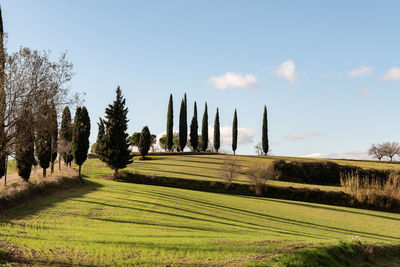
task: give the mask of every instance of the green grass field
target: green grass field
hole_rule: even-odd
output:
[[[288,251],[314,244],[336,244],[340,241],[362,240],[369,243],[380,242],[397,245],[400,240],[400,214],[396,214],[274,199],[211,193],[164,187],[110,181],[98,177],[110,175],[111,171],[96,159],[90,159],[84,164],[83,172],[86,176],[86,184],[36,199],[2,215],[0,219],[0,245],[13,253],[20,263],[35,264],[117,266],[151,265],[164,266],[173,264],[178,266],[209,265],[228,265],[281,264],[286,258],[281,262],[270,261],[270,257],[279,254],[286,256]],[[150,174],[201,179],[214,179],[222,160],[221,156],[185,156],[181,158],[160,156],[153,160],[135,162],[128,169]],[[241,162],[253,161],[253,157],[241,157]],[[0,261],[4,253],[0,249]]]

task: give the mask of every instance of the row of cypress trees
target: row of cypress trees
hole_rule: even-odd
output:
[[[198,130],[197,107],[196,101],[194,103],[194,111],[190,126],[190,144],[194,152],[195,151],[206,151],[208,147],[208,109],[206,102],[202,122],[201,141],[199,144]],[[181,102],[179,122],[179,150],[184,152],[187,142],[187,99],[186,92]],[[167,115],[166,144],[168,150],[171,151],[173,147],[173,97],[171,93],[169,100]],[[267,109],[264,105],[262,133],[262,148],[265,155],[269,152],[268,134]],[[213,146],[217,153],[218,153],[220,146],[220,131],[219,110],[217,107],[214,123],[214,127]],[[238,127],[237,110],[235,109],[233,118],[232,133],[232,149],[234,153],[237,149],[238,135]]]
[[[194,111],[190,126],[190,144],[193,151],[206,151],[208,147],[209,136],[208,135],[208,107],[206,102],[204,112],[202,119],[201,142],[199,142],[198,130],[197,107],[197,103],[194,101]],[[179,121],[179,151],[184,151],[188,141],[187,134],[187,99],[186,92],[181,102]],[[166,142],[166,146],[169,151],[171,151],[173,147],[173,97],[171,93],[169,99],[167,117]],[[219,110],[217,107],[214,123],[214,128],[213,145],[216,152],[218,153],[220,146],[220,129]],[[232,149],[235,154],[237,148],[238,132],[237,110],[235,109],[233,121],[232,134]]]

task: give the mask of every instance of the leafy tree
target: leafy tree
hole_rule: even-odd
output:
[[[128,139],[130,146],[135,147],[139,147],[139,143],[141,134],[141,132],[137,132],[133,133],[130,137],[129,135]]]
[[[83,182],[81,175],[81,168],[82,164],[86,161],[89,148],[90,124],[90,119],[86,107],[78,107],[75,114],[73,128],[72,148],[72,152],[75,162],[79,167],[79,176],[82,182]]]
[[[237,148],[238,129],[237,114],[237,113],[236,109],[235,109],[233,121],[232,134],[232,149],[235,155],[235,152]]]
[[[96,142],[96,146],[95,151],[94,153],[98,155],[100,160],[105,161],[103,160],[104,142],[105,129],[104,120],[101,118],[99,118],[98,129],[98,133]]]
[[[267,109],[265,105],[264,108],[263,118],[262,133],[262,150],[266,156],[269,150],[268,135],[268,130],[267,113]]]
[[[146,126],[142,129],[141,136],[140,134],[139,146],[138,146],[140,154],[141,154],[142,158],[145,158],[150,148],[151,142],[151,135],[148,127]]]
[[[201,149],[204,153],[207,149],[208,145],[208,116],[207,103],[205,103],[205,108],[202,121],[202,134]]]
[[[217,109],[214,124],[214,147],[217,153],[220,147],[220,126],[219,115],[219,111],[217,107]]]
[[[167,144],[167,139],[166,135],[162,135],[164,136],[160,137],[159,142],[160,147],[166,151],[167,149],[167,147],[166,142]]]
[[[129,164],[133,162],[128,140],[127,127],[128,120],[127,117],[128,110],[125,106],[125,99],[123,98],[119,85],[116,91],[116,97],[115,101],[106,108],[106,117],[105,124],[106,128],[104,137],[103,142],[103,160],[110,168],[114,170],[114,176],[118,175],[118,170],[124,168]]]
[[[170,152],[173,146],[173,100],[172,95],[171,93],[169,100],[167,118],[167,123],[166,132],[167,142],[166,142],[168,151],[169,150]]]
[[[51,159],[52,150],[51,141],[52,143],[51,127],[49,127],[50,108],[48,104],[43,104],[40,108],[36,120],[36,138],[35,142],[36,152],[39,164],[43,170],[43,177],[46,177],[46,169],[49,167]]]
[[[5,127],[6,105],[5,82],[5,71],[6,53],[4,47],[4,34],[2,17],[1,8],[0,9],[0,178],[5,175],[6,171],[6,136]],[[6,185],[6,180],[5,183]]]
[[[197,105],[195,101],[194,106],[194,113],[193,117],[191,121],[190,130],[190,142],[192,149],[194,152],[198,150],[199,139],[198,136],[198,130],[197,111]]]
[[[96,154],[97,144],[98,143],[93,143],[90,148],[90,153],[95,154]]]
[[[54,103],[53,102],[50,106],[49,123],[50,130],[51,134],[51,152],[52,150],[51,157],[51,174],[53,174],[54,170],[54,164],[58,154],[57,149],[58,131],[57,112],[56,107]]]
[[[180,151],[183,152],[185,147],[187,143],[187,123],[186,106],[185,99],[182,99],[181,104],[180,111],[179,130],[179,143]]]
[[[28,181],[30,177],[32,166],[34,162],[34,140],[35,142],[33,127],[32,127],[24,122],[29,121],[33,121],[32,111],[28,108],[23,111],[23,112],[17,124],[16,130],[17,132],[15,155],[18,174],[21,177],[26,181]]]
[[[66,106],[63,111],[61,125],[59,135],[60,140],[58,146],[59,144],[59,151],[62,155],[65,163],[66,165],[70,165],[73,159],[72,156],[71,146],[72,144],[72,122],[70,109]]]

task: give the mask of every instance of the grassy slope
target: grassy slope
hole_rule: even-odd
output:
[[[141,160],[135,159],[134,163],[129,166],[126,170],[132,172],[136,172],[144,174],[171,177],[205,180],[219,180],[219,172],[224,160],[224,155],[178,155],[176,156],[151,156],[152,160]],[[249,181],[244,172],[248,167],[257,162],[270,162],[276,159],[313,161],[322,161],[319,159],[295,158],[287,157],[268,157],[246,156],[237,156],[242,167],[242,172],[236,181],[245,183]],[[353,165],[365,168],[387,169],[400,170],[400,164],[396,164],[372,162],[337,160],[330,160],[339,164],[348,165]],[[109,175],[113,172],[107,168],[106,165],[97,159],[89,159],[85,164],[84,168],[92,173],[96,173],[100,176],[105,175]],[[342,189],[340,187],[303,184],[280,181],[269,181],[270,184],[285,186],[301,187],[318,188],[326,190],[337,191]]]
[[[1,242],[15,248],[19,257],[42,263],[104,265],[152,264],[161,265],[174,262],[180,264],[235,264],[262,259],[300,243],[322,243],[359,238],[373,242],[400,242],[399,214],[394,214],[280,200],[210,193],[162,187],[116,182],[93,178],[97,176],[96,172],[89,173],[87,168],[83,171],[90,176],[85,185],[35,200],[8,213],[0,219]]]

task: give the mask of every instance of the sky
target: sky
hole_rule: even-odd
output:
[[[209,124],[212,129],[216,109],[219,107],[223,150],[231,153],[231,129],[234,110],[238,112],[239,135],[238,154],[255,154],[254,146],[261,141],[262,117],[264,105],[268,107],[268,121],[270,146],[272,155],[366,158],[366,152],[372,143],[388,141],[400,141],[399,105],[400,93],[400,66],[399,1],[218,1],[173,1],[29,0],[2,0],[1,4],[4,28],[8,35],[7,49],[11,54],[22,46],[42,50],[50,50],[55,57],[65,50],[74,65],[75,76],[70,84],[72,91],[85,93],[85,103],[91,118],[91,142],[95,142],[97,134],[97,121],[104,116],[104,108],[114,100],[116,86],[120,86],[129,109],[129,133],[138,132],[147,124],[152,133],[159,135],[165,132],[169,94],[174,94],[174,130],[178,130],[180,101],[186,91],[188,100],[188,122],[193,115],[193,102],[197,100],[200,123],[206,101],[209,109]]]

